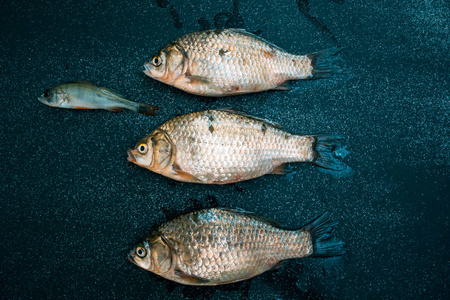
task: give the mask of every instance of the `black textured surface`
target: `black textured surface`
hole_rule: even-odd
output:
[[[449,109],[449,4],[443,0],[415,1],[339,1],[335,0],[283,1],[92,1],[11,1],[2,3],[0,37],[2,123],[1,140],[1,244],[0,293],[2,298],[47,298],[260,299],[449,298],[449,190],[450,178]],[[239,207],[262,215],[290,227],[299,227],[327,209],[341,224],[336,235],[347,243],[351,252],[340,258],[297,260],[280,269],[237,284],[215,288],[185,287],[160,278],[129,263],[126,254],[131,245],[139,240],[154,226],[179,213],[211,205]],[[336,178],[310,165],[292,164],[294,172],[286,176],[269,175],[255,180],[226,186],[209,186],[179,183],[126,162],[126,150],[161,123],[181,113],[230,106],[279,123],[292,133],[328,133],[349,135],[353,151],[346,160],[355,172],[352,177]],[[336,46],[344,46],[340,56],[348,72],[339,78],[295,83],[291,92],[269,92],[212,101],[185,93],[146,77],[142,72],[143,63],[170,41],[183,34],[197,30],[217,27],[242,27],[293,53],[308,53]],[[84,80],[116,90],[130,99],[162,107],[157,117],[148,117],[130,112],[74,111],[47,107],[36,100],[43,91],[65,81]]]

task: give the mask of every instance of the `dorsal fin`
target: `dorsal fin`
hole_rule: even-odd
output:
[[[284,228],[280,224],[268,218],[260,216],[252,212],[249,212],[239,208],[216,208],[219,210],[225,211],[237,214],[239,214],[255,219],[262,222],[267,223],[277,228]]]
[[[117,92],[111,90],[107,88],[101,87],[100,86],[100,91],[104,94],[110,96],[124,98],[125,100],[125,97]]]
[[[111,90],[107,88],[98,86],[97,85],[90,82],[77,80],[78,81],[74,81],[68,82],[65,84],[75,83],[79,83],[94,86],[92,87],[96,87],[104,94],[110,96],[118,97],[126,99],[124,96],[117,92]]]
[[[243,34],[262,41],[266,43],[272,47],[278,50],[283,52],[287,52],[287,51],[276,45],[254,34],[249,32],[244,29],[236,28],[231,28],[227,30],[233,31],[237,33]]]
[[[70,83],[81,83],[91,85],[96,86],[96,85],[90,82],[78,80],[75,81],[67,82],[67,84]]]
[[[276,128],[281,129],[282,127],[281,125],[272,121],[258,117],[253,116],[245,112],[232,108],[220,108],[215,110],[220,111],[222,111],[247,117],[248,118],[249,118],[263,122],[264,124],[272,126]]]

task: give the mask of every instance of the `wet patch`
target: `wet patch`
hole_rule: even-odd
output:
[[[199,29],[203,30],[206,30],[211,28],[210,22],[205,18],[202,17],[197,20],[197,23],[202,27]]]
[[[180,18],[173,5],[170,5],[170,13],[172,18],[174,22],[174,24],[177,29],[181,29],[183,25]]]
[[[161,8],[167,8],[168,4],[169,6],[169,1],[167,0],[156,0],[156,4]]]
[[[174,5],[170,5],[170,8],[169,6],[170,2],[167,0],[156,0],[156,2],[157,6],[161,8],[165,8],[169,7],[169,11],[172,18],[173,19],[175,28],[180,29],[183,27],[180,16],[179,15],[175,9]]]
[[[312,16],[310,13],[310,9],[309,0],[296,0],[298,7],[299,11],[319,30],[323,33],[330,37],[335,43],[338,43],[338,41],[331,31],[322,20],[318,17]]]
[[[237,0],[233,0],[233,12],[229,13],[218,13],[214,18],[214,24],[216,28],[244,28],[244,20],[242,16],[240,15],[238,7],[239,5],[239,1]]]
[[[236,183],[234,183],[230,185],[234,186],[233,187],[235,191],[240,192],[246,192],[246,189],[245,189]]]
[[[259,29],[253,32],[254,35],[258,35],[258,36],[262,34],[263,32],[263,30],[261,29]]]

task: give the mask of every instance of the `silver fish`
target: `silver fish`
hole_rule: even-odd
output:
[[[97,86],[88,82],[77,81],[75,82],[63,83],[49,90],[44,91],[42,95],[37,99],[48,106],[72,109],[102,109],[116,112],[125,109],[131,110],[142,114],[151,115],[156,115],[155,111],[156,111],[160,108],[153,106],[141,103],[134,102],[126,99],[117,93],[107,88]]]
[[[186,114],[175,118],[164,123],[128,150],[128,160],[142,167],[179,181],[207,184],[225,184],[247,180],[267,174],[285,174],[284,164],[292,162],[309,162],[326,169],[337,171],[342,174],[351,170],[341,159],[346,155],[345,151],[347,140],[345,136],[327,135],[297,135],[281,130],[278,124],[231,109],[218,109]]]
[[[248,279],[269,270],[279,266],[288,259],[310,257],[326,257],[342,255],[346,253],[347,249],[344,243],[333,236],[333,232],[338,223],[331,221],[327,213],[323,214],[299,230],[289,230],[283,229],[274,222],[242,210],[223,208],[212,208],[198,211],[180,216],[163,224],[140,243],[129,253],[129,260],[138,266],[173,281],[188,285],[220,285]]]

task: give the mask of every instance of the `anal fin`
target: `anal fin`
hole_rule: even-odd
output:
[[[124,110],[121,108],[108,108],[107,110],[114,112],[120,112]]]
[[[282,84],[272,89],[272,90],[283,91],[288,91],[292,90],[291,86],[286,82]]]
[[[280,164],[274,168],[270,174],[280,175],[284,175],[292,172],[292,168],[286,164]]]
[[[278,269],[284,266],[288,263],[289,263],[289,260],[287,259],[285,260],[283,260],[279,261],[271,267],[271,271],[272,270]]]

